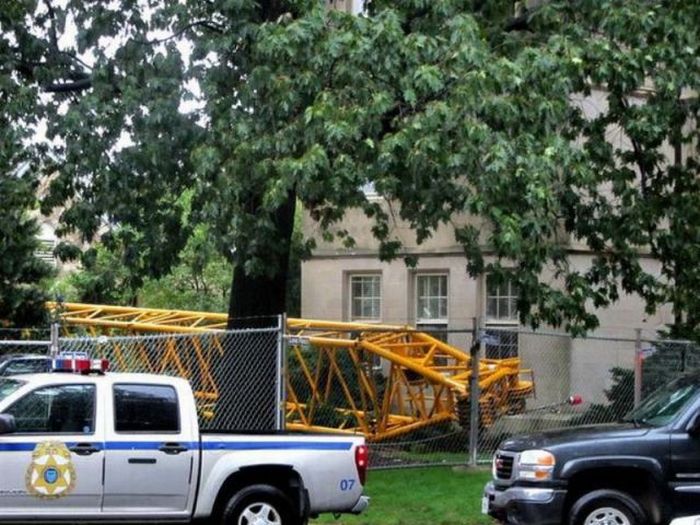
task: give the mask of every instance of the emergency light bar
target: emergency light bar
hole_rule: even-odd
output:
[[[97,373],[102,374],[106,373],[109,367],[109,362],[105,359],[91,359],[84,354],[80,355],[73,354],[69,355],[62,355],[52,360],[52,372],[63,372],[83,374]]]

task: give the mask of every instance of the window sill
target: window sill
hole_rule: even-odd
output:
[[[488,327],[519,327],[521,323],[517,320],[509,320],[505,319],[503,320],[491,319],[487,319],[484,324]]]

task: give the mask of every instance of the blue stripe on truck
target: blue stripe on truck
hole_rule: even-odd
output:
[[[353,442],[316,442],[304,441],[272,442],[258,441],[254,442],[244,441],[227,441],[223,442],[205,441],[201,445],[203,450],[225,450],[234,451],[271,450],[351,450]],[[99,442],[95,443],[88,443],[99,450],[157,450],[170,440],[161,441],[112,441],[104,443]],[[0,442],[0,452],[32,452],[39,442],[5,443]],[[177,442],[190,449],[196,449],[199,444],[195,442]],[[65,443],[69,448],[75,446],[76,442]]]
[[[0,442],[0,452],[33,452],[36,447],[39,443],[45,443],[48,441],[56,441],[55,437],[53,440],[48,439],[36,442],[26,442],[4,443]],[[104,450],[104,443],[98,442],[93,442],[81,441],[79,442],[66,442],[65,445],[69,448],[75,447],[78,443],[82,444],[89,445],[99,450]]]
[[[0,452],[21,452],[28,451],[30,452],[34,450],[36,446],[36,443],[0,443]]]
[[[203,450],[349,450],[353,444],[352,442],[310,442],[302,441],[280,442],[246,442],[242,441],[226,442],[204,441],[202,445]]]

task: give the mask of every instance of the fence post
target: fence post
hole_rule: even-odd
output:
[[[687,361],[688,347],[688,343],[686,342],[682,344],[681,357],[681,371],[682,373],[686,372]]]
[[[635,344],[635,357],[634,380],[634,407],[636,408],[640,405],[642,397],[642,391],[643,359],[641,333],[641,329],[637,327],[636,331]]]
[[[276,370],[277,390],[277,400],[276,423],[276,427],[278,431],[284,430],[285,398],[285,378],[286,356],[286,345],[287,343],[285,335],[287,322],[287,316],[285,312],[278,317],[278,327],[279,331],[278,335],[277,362]]]
[[[52,358],[56,358],[60,351],[59,344],[60,324],[55,321],[50,324],[50,355]]]
[[[474,331],[472,343],[470,347],[470,354],[471,372],[469,396],[470,400],[470,423],[469,446],[469,465],[473,467],[477,466],[479,426],[479,354],[481,347],[481,335],[480,324],[476,318],[474,318]]]

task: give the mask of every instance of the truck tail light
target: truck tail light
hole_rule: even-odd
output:
[[[361,484],[364,485],[366,480],[366,475],[368,467],[369,461],[369,451],[367,445],[361,445],[356,448],[355,453],[355,461],[359,479]]]

